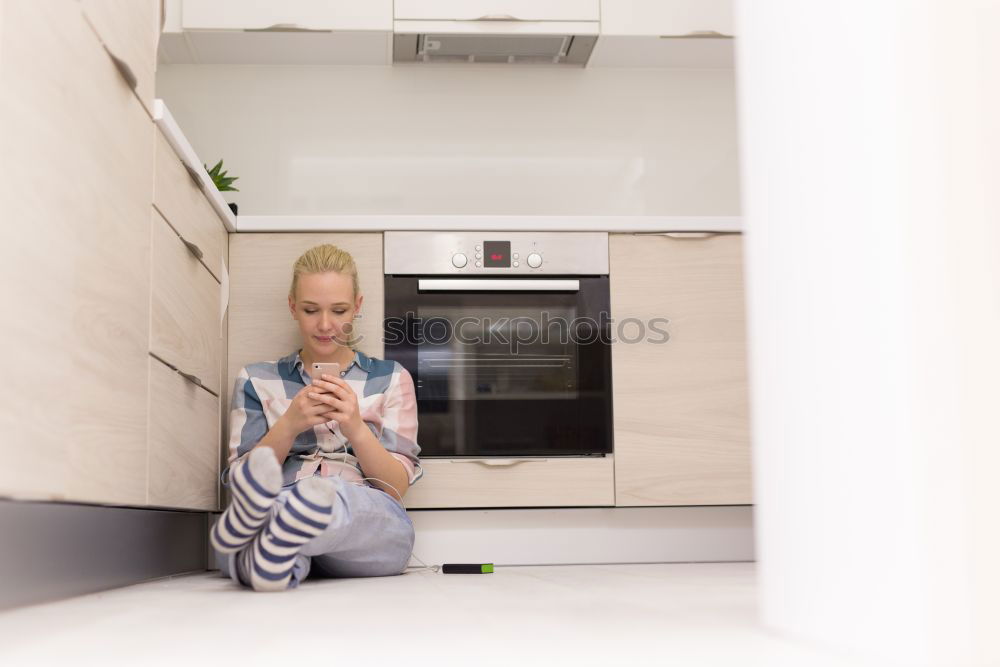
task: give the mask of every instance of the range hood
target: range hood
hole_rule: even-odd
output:
[[[586,65],[597,39],[596,35],[551,34],[473,34],[432,32],[428,33],[402,34],[393,33],[393,62],[399,63],[410,62],[444,62],[526,64],[553,64]]]
[[[555,0],[543,3],[529,0],[452,0],[429,2],[425,0],[396,0],[394,4],[393,43],[393,63],[424,62],[586,65],[600,32],[600,13],[598,0]]]

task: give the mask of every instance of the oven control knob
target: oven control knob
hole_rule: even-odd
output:
[[[527,264],[532,268],[539,268],[542,264],[542,258],[539,254],[535,253],[530,253],[527,258]]]
[[[466,255],[462,253],[457,253],[452,256],[452,264],[457,268],[461,268],[465,267],[468,261]]]

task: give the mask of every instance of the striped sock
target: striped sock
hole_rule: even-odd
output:
[[[329,480],[318,477],[311,477],[301,481],[293,487],[283,507],[257,535],[250,546],[240,553],[238,558],[252,588],[257,591],[280,591],[288,588],[296,558],[304,545],[326,529],[333,517],[333,501],[337,490]]]
[[[216,523],[211,532],[211,544],[219,552],[225,554],[237,552],[248,544],[261,529],[269,518],[270,509],[282,486],[282,473],[273,450],[267,447],[258,447],[252,450],[244,462],[236,465],[231,471],[232,502]]]

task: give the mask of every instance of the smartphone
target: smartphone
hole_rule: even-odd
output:
[[[340,364],[335,362],[327,363],[315,362],[311,364],[312,368],[310,372],[311,379],[316,380],[320,379],[323,374],[330,375],[334,377],[340,377]]]

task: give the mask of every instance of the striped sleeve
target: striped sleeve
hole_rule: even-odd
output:
[[[245,366],[237,375],[232,393],[229,427],[229,454],[226,468],[221,473],[221,484],[228,486],[229,471],[236,460],[245,455],[262,439],[267,432],[268,428],[261,401]]]
[[[385,448],[391,455],[402,463],[407,472],[409,485],[413,484],[422,477],[423,473],[419,458],[420,447],[417,443],[417,405],[413,380],[407,370],[396,361],[391,383],[386,392],[386,399],[383,405],[383,426],[379,439]]]

